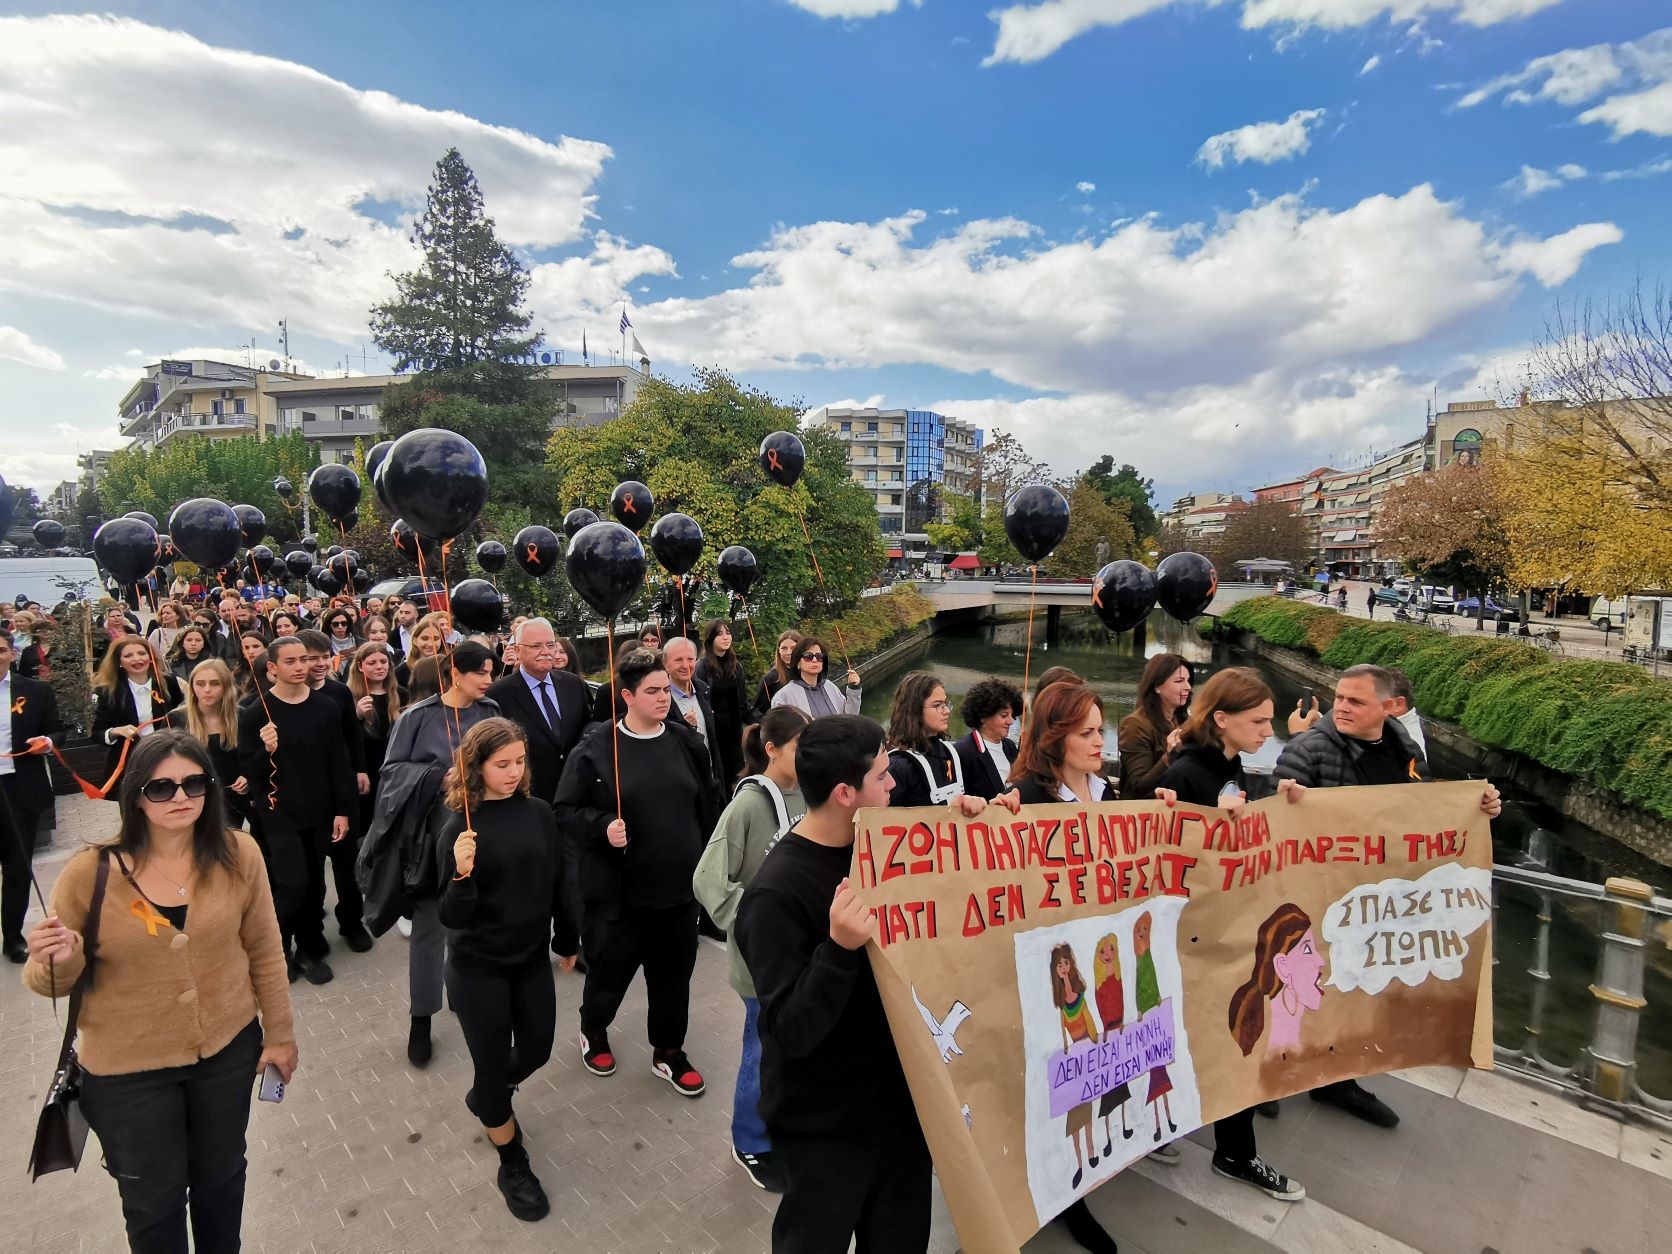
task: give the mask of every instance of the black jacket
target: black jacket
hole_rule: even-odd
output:
[[[615,818],[615,776],[611,723],[596,723],[568,757],[553,805],[562,837],[579,849],[579,892],[586,905],[608,907],[620,902],[623,893],[621,863],[608,843],[607,828]],[[672,715],[666,724],[669,733],[676,736],[699,780],[705,778],[711,761],[696,732]],[[711,832],[719,814],[713,788],[703,788],[698,824],[701,832]]]
[[[1275,780],[1292,779],[1307,787],[1355,786],[1362,783],[1357,771],[1357,763],[1364,750],[1364,742],[1345,735],[1335,728],[1332,712],[1323,716],[1312,728],[1289,741],[1279,758],[1274,773]],[[1414,783],[1432,779],[1424,756],[1402,725],[1392,718],[1386,718],[1383,725],[1383,737],[1395,737],[1410,762],[1410,778]]]
[[[991,756],[980,741],[979,732],[972,731],[955,742],[954,747],[960,762],[966,794],[990,800],[1010,790],[1010,785],[1002,778]],[[1008,740],[1003,742],[1008,761],[1014,765],[1018,752],[1017,744]]]
[[[528,735],[528,756],[532,794],[549,804],[555,794],[565,761],[594,720],[585,682],[567,671],[552,671],[549,676],[559,716],[557,729],[551,728],[518,667],[489,687],[487,697],[498,704],[503,715],[520,725]]]
[[[1234,784],[1251,801],[1272,792],[1269,776],[1249,776],[1243,771],[1240,754],[1229,757],[1217,746],[1184,743],[1169,757],[1166,768],[1155,787],[1175,790],[1180,800],[1193,805],[1216,806],[1229,804],[1220,800],[1220,794],[1226,783]]]
[[[707,686],[717,724],[735,734],[745,726],[756,721],[758,717],[748,697],[748,681],[739,664],[730,679],[717,675],[705,654],[696,664],[695,678]]]
[[[356,880],[364,898],[364,921],[373,936],[382,936],[401,916],[410,914],[414,900],[435,898],[440,893],[435,868],[440,831],[453,813],[438,803],[446,767],[430,762],[404,761],[386,764],[381,773],[375,816],[361,843],[356,863]]]
[[[138,723],[138,715],[126,673],[119,671],[115,693],[108,693],[102,688],[95,688],[91,736],[102,742],[106,732],[116,727],[132,725]],[[164,674],[166,682],[160,685],[154,671],[150,676],[152,711],[152,719],[160,719],[182,704],[183,696],[180,684],[172,675]],[[107,748],[104,779],[96,781],[102,785],[114,774],[122,753],[122,740],[116,739]]]
[[[29,740],[38,736],[54,736],[63,730],[53,689],[45,682],[13,674],[11,678],[11,718],[12,751],[24,755]],[[13,758],[14,772],[0,777],[7,798],[16,808],[40,814],[53,806],[53,793],[45,755],[30,754]]]
[[[708,768],[704,776],[717,803],[719,794],[719,783],[724,772],[718,748],[718,732],[709,687],[704,681],[693,676],[692,690],[696,694],[707,734]],[[596,722],[606,725],[625,716],[626,708],[625,703],[611,685],[601,685],[593,700],[593,716]],[[695,734],[686,722],[676,703],[670,699],[669,711],[664,722],[679,724],[682,729]]]

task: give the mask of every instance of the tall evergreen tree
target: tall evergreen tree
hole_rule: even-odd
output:
[[[539,372],[530,357],[538,337],[529,332],[532,319],[522,306],[530,283],[527,271],[497,235],[493,220],[487,216],[477,178],[457,149],[451,147],[436,165],[425,208],[415,225],[411,241],[423,252],[423,262],[414,272],[393,276],[397,297],[373,308],[371,328],[374,342],[394,359],[396,372],[416,371],[438,390],[494,404],[528,400]]]

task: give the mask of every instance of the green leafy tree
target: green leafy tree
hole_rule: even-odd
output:
[[[317,451],[299,433],[262,440],[252,436],[230,439],[180,438],[152,450],[130,447],[112,453],[97,499],[83,491],[78,512],[90,515],[89,500],[117,514],[137,509],[153,514],[165,530],[171,509],[187,499],[208,496],[233,504],[252,504],[267,516],[269,544],[280,545],[301,535],[300,493],[304,491],[307,476],[317,461]],[[291,480],[299,494],[287,503],[273,491],[273,480],[281,476]]]
[[[1117,498],[1128,500],[1130,525],[1140,539],[1154,535],[1157,528],[1157,519],[1153,506],[1153,479],[1143,477],[1132,464],[1123,464],[1116,470],[1112,454],[1103,454],[1085,473],[1084,478],[1094,486],[1107,502],[1113,504]]]
[[[952,553],[979,550],[983,541],[983,519],[977,502],[973,496],[948,492],[942,495],[943,520],[927,523],[924,530],[932,546],[939,551]]]
[[[798,431],[808,452],[805,472],[792,490],[767,480],[757,461],[759,441],[772,431],[796,428],[800,408],[739,384],[723,371],[703,369],[689,385],[650,379],[617,419],[599,426],[558,428],[548,443],[547,466],[555,478],[559,510],[585,505],[607,516],[608,497],[617,483],[633,477],[646,483],[656,498],[658,515],[678,511],[692,515],[704,529],[705,549],[695,573],[705,586],[713,587],[716,556],[727,545],[743,544],[755,554],[763,574],[750,599],[757,635],[762,641],[802,618],[839,613],[876,579],[886,561],[871,496],[850,478],[841,442],[823,428]],[[801,526],[804,514],[813,548]]]
[[[1070,520],[1066,536],[1043,564],[1042,571],[1055,577],[1070,578],[1090,577],[1107,561],[1138,556],[1137,541],[1127,512],[1128,503],[1123,496],[1108,501],[1093,481],[1084,476],[1069,492]]]

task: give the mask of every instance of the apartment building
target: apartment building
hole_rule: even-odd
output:
[[[278,418],[272,387],[281,381],[301,379],[307,376],[283,370],[275,358],[265,369],[209,360],[164,360],[147,367],[143,376],[126,392],[119,404],[119,433],[144,449],[159,448],[178,438],[232,438],[270,433]]]
[[[973,491],[984,439],[982,428],[928,410],[825,409],[823,423],[845,444],[851,477],[873,495],[880,531],[891,540],[898,536],[901,548],[891,549],[893,556],[924,555],[927,543],[926,524],[940,517],[942,490],[968,495]],[[907,546],[917,546],[917,553],[905,554]]]
[[[1247,507],[1247,503],[1241,495],[1216,492],[1207,492],[1186,495],[1176,499],[1169,508],[1160,515],[1161,524],[1181,530],[1187,539],[1196,540],[1224,532],[1230,515]]]
[[[1302,516],[1311,524],[1318,565],[1334,574],[1357,578],[1372,578],[1399,573],[1401,555],[1383,550],[1375,539],[1375,519],[1382,499],[1389,487],[1426,469],[1426,435],[1406,443],[1389,452],[1373,455],[1363,467],[1315,475],[1304,484]]]

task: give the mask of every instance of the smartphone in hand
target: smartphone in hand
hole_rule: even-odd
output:
[[[282,1102],[286,1087],[277,1067],[270,1063],[262,1071],[258,1096],[259,1100],[266,1102]]]

